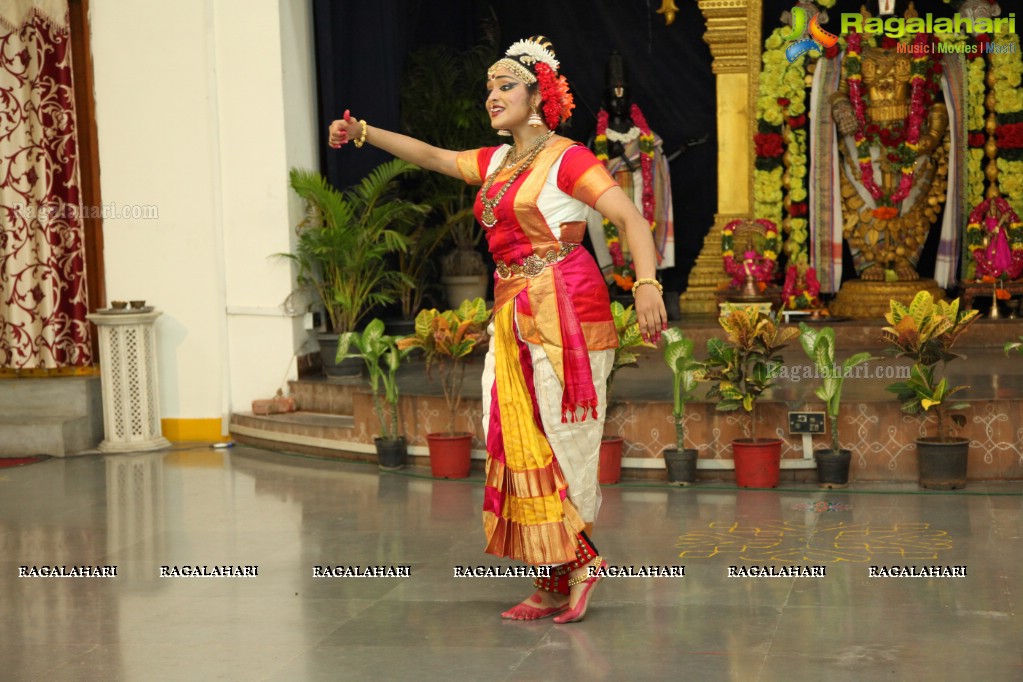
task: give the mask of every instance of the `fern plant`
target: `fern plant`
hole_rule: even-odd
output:
[[[411,242],[404,232],[430,210],[428,206],[403,200],[396,196],[397,179],[404,174],[419,170],[415,165],[396,159],[380,165],[353,187],[343,192],[336,190],[320,173],[293,168],[290,173],[290,186],[306,203],[307,215],[296,228],[297,239],[293,252],[280,254],[296,263],[298,292],[312,292],[325,308],[332,333],[341,333],[356,330],[359,323],[375,306],[393,303],[398,299],[401,287],[410,285],[410,277],[386,265],[391,253],[408,251]]]

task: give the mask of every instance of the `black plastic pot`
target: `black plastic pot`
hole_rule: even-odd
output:
[[[663,450],[663,455],[667,472],[667,479],[670,484],[687,485],[694,483],[697,478],[697,466],[698,452],[694,449],[685,449],[681,451],[673,448]]]
[[[407,448],[406,439],[404,437],[397,439],[391,439],[375,438],[374,442],[377,452],[379,468],[383,470],[397,470],[403,468],[406,462]]]
[[[966,484],[969,447],[969,439],[944,440],[937,438],[924,438],[916,441],[919,458],[919,483],[922,488],[948,490],[964,488]]]
[[[819,487],[826,488],[846,488],[848,483],[851,455],[851,450],[843,449],[836,453],[832,450],[819,450],[814,452],[814,457],[817,469],[817,479]]]
[[[359,357],[352,357],[346,358],[339,363],[336,360],[339,338],[339,334],[320,333],[318,336],[323,372],[328,379],[359,379],[365,371],[365,361]]]

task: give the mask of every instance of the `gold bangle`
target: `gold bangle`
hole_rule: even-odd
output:
[[[360,120],[358,121],[362,128],[360,137],[358,139],[354,139],[353,141],[356,148],[361,148],[364,144],[366,140],[367,136],[367,125],[365,120]]]
[[[662,296],[663,294],[663,286],[656,279],[650,278],[640,278],[635,281],[632,288],[633,297],[635,298],[637,288],[645,284],[653,285]]]

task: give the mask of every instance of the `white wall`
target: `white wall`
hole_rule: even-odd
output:
[[[287,315],[280,306],[292,288],[291,265],[270,255],[289,250],[292,230],[301,209],[290,199],[286,176],[289,165],[315,166],[315,98],[310,0],[181,0],[173,3],[94,0],[90,3],[102,196],[105,203],[155,205],[160,213],[157,220],[105,220],[104,227],[106,281],[109,300],[144,298],[164,312],[157,325],[162,413],[165,418],[225,420],[231,410],[246,410],[251,399],[271,396],[286,377],[296,374],[292,357],[304,341],[300,318]]]

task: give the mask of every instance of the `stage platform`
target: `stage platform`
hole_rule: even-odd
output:
[[[925,420],[901,414],[895,396],[884,389],[889,384],[908,375],[909,362],[884,356],[880,321],[825,321],[835,329],[840,359],[864,349],[878,356],[845,382],[841,415],[841,445],[854,453],[849,481],[914,482],[918,471],[915,438],[934,434],[935,418]],[[960,432],[971,440],[969,476],[972,480],[1023,480],[1023,356],[1006,357],[1003,344],[1023,334],[1023,320],[981,320],[967,331],[956,348],[963,357],[950,366],[950,381],[969,386],[965,393],[967,426]],[[376,460],[373,439],[378,427],[364,381],[304,379],[290,383],[300,411],[289,415],[257,416],[245,412],[232,415],[231,432],[236,441],[275,449],[343,459]],[[623,479],[666,479],[661,451],[674,445],[674,427],[671,417],[671,373],[664,364],[660,350],[640,350],[638,367],[625,367],[617,376],[605,433],[624,438]],[[814,462],[801,436],[788,434],[788,411],[823,410],[823,404],[812,394],[818,382],[802,376],[812,368],[797,342],[784,351],[787,373],[758,407],[758,436],[774,435],[784,440],[782,481],[814,481]],[[744,417],[715,411],[715,403],[701,398],[686,407],[687,446],[699,449],[700,479],[733,479],[730,441],[744,435]],[[411,464],[427,467],[425,433],[443,430],[446,409],[439,385],[428,380],[421,362],[412,362],[399,370],[402,424],[409,439]],[[481,427],[480,382],[482,355],[469,366],[457,428],[474,432],[474,467],[482,469],[485,453]],[[689,317],[674,323],[697,343],[697,357],[706,357],[706,340],[724,336],[715,319]],[[812,438],[812,449],[830,447],[830,434]]]

